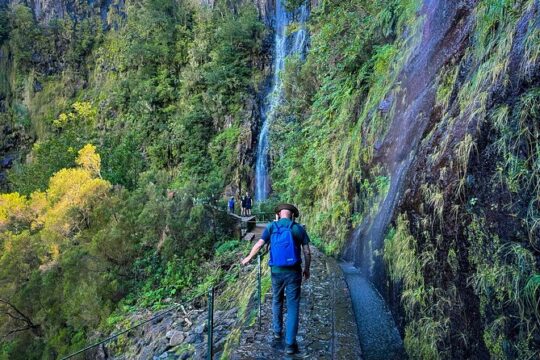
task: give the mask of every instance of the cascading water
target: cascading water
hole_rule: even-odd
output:
[[[273,77],[270,89],[266,95],[261,111],[263,123],[259,136],[257,153],[255,178],[256,182],[255,193],[256,200],[262,201],[266,199],[270,191],[268,155],[269,151],[269,135],[270,127],[276,116],[277,111],[283,99],[283,83],[281,77],[281,73],[284,68],[286,56],[298,54],[303,57],[307,48],[308,35],[305,23],[309,15],[309,9],[307,4],[302,5],[298,10],[293,13],[289,13],[286,9],[282,0],[277,0],[275,8],[275,21]],[[298,30],[289,36],[287,34],[287,26],[293,21],[297,21],[300,25]]]

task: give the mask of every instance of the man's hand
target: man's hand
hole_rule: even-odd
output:
[[[251,260],[257,253],[264,244],[264,240],[261,239],[256,242],[251,250],[250,254],[240,262],[243,266],[247,265]]]
[[[302,248],[304,256],[304,268],[303,273],[305,280],[308,280],[310,276],[311,255],[309,244],[304,244],[306,245],[302,245]]]

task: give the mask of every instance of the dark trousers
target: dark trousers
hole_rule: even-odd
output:
[[[284,297],[286,297],[287,305],[287,317],[285,333],[285,341],[288,346],[296,343],[296,336],[298,331],[299,317],[299,309],[301,289],[302,276],[301,272],[294,272],[273,273],[271,274],[273,298],[272,302],[273,318],[273,331],[276,333],[281,333],[283,329],[283,319]]]

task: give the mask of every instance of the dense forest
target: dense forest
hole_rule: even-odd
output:
[[[274,1],[116,0],[111,1],[55,0],[40,2],[0,0],[0,359],[56,359],[110,333],[126,316],[140,309],[162,309],[172,300],[190,301],[206,290],[208,285],[225,280],[234,288],[244,275],[234,264],[245,247],[231,232],[228,216],[217,215],[208,204],[224,205],[224,199],[254,190],[257,136],[261,128],[263,104],[272,77]],[[285,93],[271,125],[269,161],[273,189],[269,200],[256,206],[265,210],[280,200],[297,204],[315,245],[328,255],[346,259],[362,268],[392,309],[410,359],[449,359],[468,358],[529,359],[539,357],[540,341],[540,3],[534,0],[288,0],[283,2],[289,11],[308,5],[309,51],[287,57],[281,77]],[[286,31],[293,34],[299,25],[293,20]]]
[[[1,79],[3,151],[15,159],[5,177],[0,202],[1,249],[0,262],[1,334],[13,334],[1,340],[0,359],[53,358],[86,345],[88,337],[105,328],[133,307],[157,306],[164,299],[197,291],[195,285],[220,276],[208,262],[215,250],[213,226],[222,242],[230,240],[218,225],[206,222],[206,210],[198,200],[220,193],[228,185],[245,187],[250,153],[237,151],[243,147],[249,149],[253,126],[254,98],[263,77],[266,31],[253,5],[239,5],[237,9],[219,5],[212,10],[184,1],[148,1],[110,5],[105,15],[95,3],[75,2],[66,17],[39,24],[30,7],[20,3],[2,7]]]

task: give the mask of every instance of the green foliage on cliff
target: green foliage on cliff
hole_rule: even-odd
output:
[[[388,115],[373,114],[390,89],[397,70],[407,56],[405,51],[398,55],[398,50],[408,39],[394,40],[399,33],[412,32],[418,1],[406,1],[349,1],[345,2],[327,1],[313,12],[310,27],[312,34],[310,51],[304,64],[297,59],[289,59],[284,76],[287,100],[283,106],[281,120],[275,126],[273,142],[282,144],[272,155],[275,162],[273,173],[274,187],[283,197],[299,204],[307,215],[305,219],[312,231],[334,243],[328,246],[338,251],[342,247],[349,230],[355,212],[369,215],[370,207],[358,208],[370,200],[358,198],[355,204],[352,200],[354,187],[369,182],[377,182],[383,174],[366,172],[363,168],[370,164],[375,141],[384,133],[384,125],[387,121]],[[286,150],[283,157],[280,153],[282,146]],[[384,193],[384,187],[374,186]]]
[[[129,312],[140,307],[163,306],[164,299],[194,297],[219,278],[235,280],[236,270],[227,272],[239,245],[228,237],[226,219],[217,218],[196,200],[212,198],[227,188],[248,189],[257,109],[256,93],[262,93],[269,50],[264,40],[269,34],[254,8],[241,2],[217,1],[214,8],[196,5],[192,0],[113,1],[105,18],[93,5],[78,1],[68,16],[39,26],[30,9],[21,3],[0,9],[0,126],[13,132],[12,138],[1,139],[2,150],[25,144],[7,178],[10,192],[0,195],[0,335],[0,359],[55,358],[83,346]],[[384,141],[398,110],[408,109],[407,86],[417,87],[432,105],[427,113],[408,119],[410,126],[426,120],[411,167],[383,247],[374,250],[374,259],[385,262],[387,278],[400,301],[392,305],[401,328],[409,358],[438,359],[485,357],[516,359],[538,357],[540,332],[539,299],[540,212],[539,121],[540,115],[538,1],[482,0],[475,2],[446,2],[460,8],[450,33],[441,35],[450,42],[464,30],[467,35],[458,49],[419,49],[419,44],[437,31],[423,27],[437,1],[403,0],[323,0],[313,9],[309,23],[311,38],[308,56],[288,58],[282,75],[286,92],[271,133],[272,184],[277,198],[298,204],[314,240],[332,255],[344,249],[351,231],[377,215],[394,179],[388,161],[392,143]],[[439,67],[429,83],[402,83],[408,66],[428,50],[442,57],[448,50],[456,53]],[[251,294],[246,291],[240,301],[241,315],[249,323],[250,314],[245,314]],[[287,0],[285,6],[296,9],[303,1]],[[238,282],[230,289],[240,293],[243,284]],[[246,277],[249,284],[255,281],[255,272]]]
[[[402,111],[414,108],[414,103],[426,100],[407,98],[408,86],[421,88],[433,104],[432,109],[416,118],[408,118],[411,127],[426,115],[428,124],[418,147],[383,249],[374,250],[374,259],[384,261],[387,273],[400,298],[394,306],[396,318],[400,321],[406,349],[411,358],[443,359],[487,356],[512,359],[538,357],[540,329],[538,318],[539,227],[538,136],[538,5],[533,1],[486,0],[460,7],[455,26],[442,38],[449,42],[464,30],[469,36],[455,56],[441,66],[430,84],[423,78],[412,84],[404,83],[408,73],[429,49],[418,46],[437,31],[423,25],[439,2],[354,0],[350,1],[323,1],[314,10],[310,21],[311,49],[305,60],[289,58],[284,75],[286,97],[273,131],[274,152],[273,183],[283,199],[294,201],[303,209],[303,219],[329,252],[338,253],[343,250],[352,229],[369,223],[387,194],[389,182],[393,181],[388,156],[399,141],[383,142],[398,108]],[[370,239],[353,239],[367,244]]]
[[[0,359],[49,359],[64,355],[111,331],[111,324],[125,313],[140,307],[158,306],[167,298],[187,299],[224,275],[221,266],[230,266],[228,255],[235,247],[221,247],[213,263],[214,247],[231,236],[226,217],[211,213],[200,202],[222,192],[226,185],[244,186],[248,169],[235,151],[241,143],[250,148],[251,117],[254,91],[263,79],[259,65],[267,50],[262,43],[267,31],[253,6],[240,6],[230,9],[225,2],[217,2],[215,9],[197,6],[190,1],[147,0],[119,6],[115,1],[104,24],[98,8],[79,3],[70,15],[39,26],[28,7],[17,4],[1,12],[0,23],[9,23],[0,36],[9,45],[3,48],[13,59],[7,85],[13,97],[6,100],[5,125],[24,131],[35,140],[28,153],[19,153],[19,159],[7,175],[10,192],[0,196],[0,301]],[[18,309],[24,317],[12,317]]]

